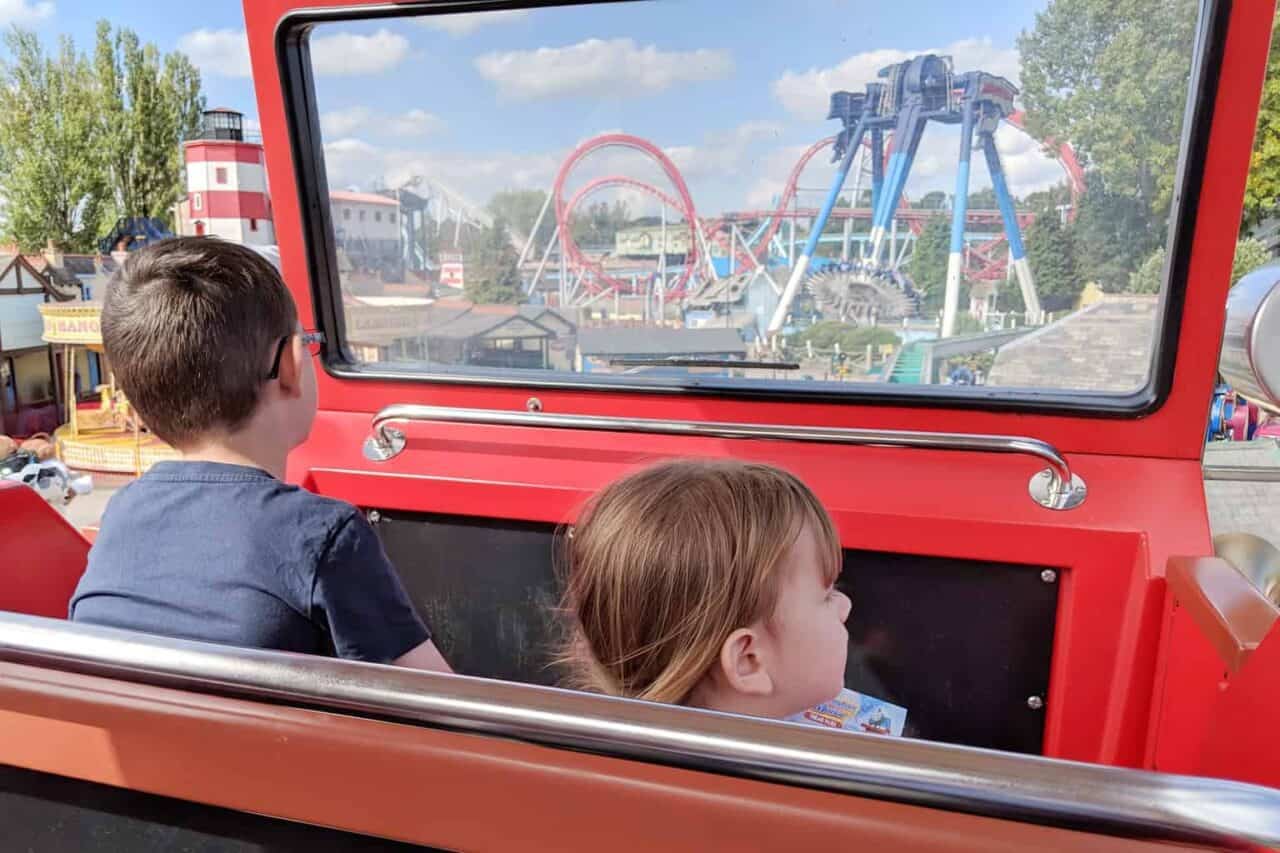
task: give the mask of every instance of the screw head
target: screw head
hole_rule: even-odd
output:
[[[1057,572],[1051,569],[1046,569],[1041,572],[1040,577],[1043,582],[1048,584],[1055,583],[1057,579]]]
[[[543,405],[539,398],[531,397],[526,401],[526,407],[529,412],[541,412],[543,409]]]
[[[377,510],[369,510],[366,517],[370,524],[378,524],[381,520],[381,513]]]
[[[1027,698],[1027,705],[1030,710],[1039,710],[1043,708],[1044,702],[1041,696],[1033,695]]]

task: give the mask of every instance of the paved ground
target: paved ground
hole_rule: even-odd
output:
[[[124,485],[129,482],[131,478],[119,475],[93,473],[93,491],[88,495],[77,497],[68,505],[61,508],[63,514],[73,526],[80,528],[97,525],[110,497]]]
[[[1211,530],[1214,535],[1232,532],[1242,532],[1254,534],[1280,547],[1280,483],[1212,481],[1205,484]],[[1207,464],[1228,465],[1280,469],[1280,445],[1273,439],[1245,443],[1223,442],[1207,446],[1205,459]]]

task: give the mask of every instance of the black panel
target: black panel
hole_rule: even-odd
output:
[[[295,853],[347,853],[406,853],[431,849],[220,808],[0,765],[0,834],[3,850],[36,853],[149,853]]]
[[[552,666],[558,634],[555,628],[560,589],[552,566],[553,525],[536,523],[381,511],[381,519],[375,527],[418,609],[433,630],[438,647],[455,670],[470,675],[541,684],[554,684],[557,676]]]
[[[854,601],[850,621],[850,653],[845,684],[909,708],[907,734],[928,739],[1034,754],[1042,752],[1044,710],[1028,707],[1029,696],[1045,697],[1048,686],[1059,585],[1042,580],[1043,567],[848,550],[839,586]]]
[[[1029,696],[1046,696],[1059,585],[1042,581],[1040,567],[849,550],[840,584],[854,602],[850,624],[850,656],[846,674],[847,685],[908,707],[908,733],[922,738],[1028,753],[1041,753],[1044,711],[1028,707]],[[431,624],[442,652],[454,667],[465,674],[542,684],[555,684],[556,611],[560,588],[552,565],[553,525],[383,511],[376,527],[420,612]]]

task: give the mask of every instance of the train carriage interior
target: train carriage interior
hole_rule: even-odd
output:
[[[1205,433],[1230,434],[1232,411],[1280,412],[1280,267],[1264,267],[1233,282],[1233,256],[1275,11],[1267,1],[1033,2],[1011,22],[984,22],[996,4],[938,5],[932,16],[863,3],[671,2],[539,3],[244,0],[275,244],[260,247],[279,268],[307,329],[322,332],[315,427],[289,458],[287,480],[361,508],[457,676],[142,635],[67,622],[67,606],[91,544],[33,489],[0,481],[0,807],[19,847],[37,850],[781,849],[834,843],[896,849],[1264,849],[1280,845],[1280,569],[1263,542],[1213,536],[1205,482],[1255,480],[1243,467],[1211,464]],[[812,488],[833,519],[844,561],[837,587],[852,599],[845,685],[908,709],[903,738],[854,734],[582,693],[563,687],[558,539],[596,490],[647,463],[689,457],[759,461],[788,469]],[[368,68],[390,69],[371,94]],[[1053,252],[1071,243],[1070,270]]]

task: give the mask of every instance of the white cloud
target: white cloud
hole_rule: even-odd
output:
[[[424,135],[440,129],[443,125],[443,121],[438,117],[421,109],[415,108],[406,112],[389,118],[387,122],[387,128],[394,135],[407,137]]]
[[[346,137],[354,132],[369,127],[372,111],[363,106],[355,106],[350,108],[325,112],[320,115],[321,132],[326,136],[335,138]]]
[[[375,133],[381,130],[395,136],[405,137],[422,136],[441,128],[444,124],[437,116],[420,109],[411,109],[403,113],[392,115],[376,113],[367,107],[358,105],[349,108],[330,111],[321,114],[320,118],[322,133],[327,137],[336,138],[347,137],[356,132]]]
[[[372,179],[377,176],[377,169],[372,167],[379,153],[376,147],[359,138],[347,137],[324,144],[325,168],[329,186],[333,188],[348,187],[367,188]]]
[[[752,173],[756,164],[751,157],[752,147],[762,142],[775,141],[783,133],[783,126],[774,122],[756,120],[745,122],[728,131],[712,132],[707,134],[702,144],[671,146],[664,149],[664,153],[670,158],[688,181],[693,182],[703,178],[740,176],[744,171]]]
[[[360,137],[346,137],[324,144],[326,171],[330,187],[369,190],[379,186],[404,186],[416,177],[432,180],[482,205],[497,191],[510,188],[549,189],[563,154],[495,152],[477,154],[377,146]]]
[[[443,31],[455,37],[462,37],[470,34],[484,26],[508,23],[527,17],[530,11],[526,9],[432,15],[417,19],[419,24],[428,28]]]
[[[0,0],[0,24],[13,24],[24,25],[33,21],[45,19],[53,16],[55,11],[55,2],[38,2],[32,3],[27,0]]]
[[[384,73],[398,65],[408,56],[409,50],[408,38],[386,29],[381,29],[371,35],[337,33],[312,38],[310,43],[313,69],[317,75],[338,76],[348,76]]]
[[[242,30],[227,29],[211,30],[202,28],[182,35],[178,41],[178,49],[187,55],[203,74],[208,75],[247,78],[252,76],[246,32]]]
[[[594,38],[560,48],[543,47],[536,50],[486,53],[475,60],[475,66],[482,77],[496,84],[500,95],[510,98],[543,99],[580,95],[611,95],[617,98],[659,94],[677,84],[723,78],[732,72],[734,65],[728,50],[702,48],[690,51],[662,51],[654,45],[638,46],[630,37],[605,40]]]
[[[824,68],[812,68],[806,71],[787,71],[771,85],[774,95],[788,111],[797,116],[817,120],[826,115],[830,93],[840,90],[862,91],[865,84],[876,80],[880,69],[912,58],[920,54],[933,53],[952,57],[956,71],[982,70],[1008,78],[1016,83],[1021,72],[1017,49],[996,47],[988,38],[958,40],[944,47],[918,50],[881,49],[854,54],[835,66]]]
[[[1055,159],[1044,154],[1039,143],[1020,130],[1006,124],[996,130],[995,139],[1011,193],[1016,197],[1022,197],[1062,182],[1066,176],[1061,164]],[[957,127],[930,123],[923,136],[904,192],[912,200],[936,189],[953,195],[959,157],[959,131]],[[751,167],[760,175],[747,191],[747,204],[753,208],[771,208],[783,190],[790,172],[808,145],[794,145],[777,148]],[[829,161],[829,151],[822,151],[810,160],[798,184],[803,188],[826,190],[834,179],[835,169]],[[972,152],[969,192],[975,192],[991,185],[984,154],[978,149]],[[817,206],[820,193],[801,192],[800,206]],[[852,189],[854,178],[852,173],[844,185],[847,192]],[[869,189],[869,178],[863,177],[861,188]]]

